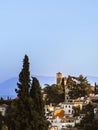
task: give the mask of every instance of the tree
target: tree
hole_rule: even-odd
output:
[[[87,78],[88,77],[83,77],[83,75],[80,75],[77,80],[79,80],[77,81],[81,83],[79,83],[80,89],[80,97],[81,95],[84,96],[88,95],[92,92],[91,85],[88,83]]]
[[[94,93],[97,94],[98,94],[98,86],[95,81]]]
[[[80,108],[80,105],[76,106],[73,106],[74,113],[73,114],[74,117],[77,116],[81,115],[79,114],[83,112],[82,111]]]
[[[44,93],[47,94],[46,100],[46,104],[55,103],[63,102],[64,100],[64,94],[62,86],[60,85],[52,84],[54,85],[49,86],[49,85],[44,88]]]
[[[74,81],[72,76],[68,76],[67,83],[67,87],[69,90],[68,94],[71,99],[77,98],[78,96],[78,91],[76,81],[75,79]]]
[[[85,76],[84,78],[81,74],[79,77],[73,77],[69,76],[68,78],[67,85],[70,91],[69,92],[69,96],[74,99],[81,97],[86,97],[84,96],[90,95],[88,94],[92,91],[90,85],[87,80]]]
[[[81,128],[84,130],[94,130],[92,129],[97,130],[98,130],[98,117],[96,116],[94,116],[94,109],[93,105],[89,104],[85,106],[84,111],[86,115],[85,116],[82,120],[80,124]]]
[[[38,80],[36,79],[38,78],[33,77],[32,80],[32,86],[30,90],[30,95],[32,98],[34,102],[34,110],[37,111],[36,116],[37,120],[37,124],[35,121],[36,126],[35,124],[35,130],[47,130],[48,129],[48,125],[49,123],[46,118],[45,115],[45,113],[44,106],[45,108],[44,104],[45,106],[43,99],[43,95],[42,94],[40,85]]]
[[[61,84],[62,90],[62,94],[63,102],[65,99],[65,86],[66,88],[65,81],[64,82],[65,78],[63,76]],[[67,82],[67,79],[66,80]]]
[[[16,118],[16,113],[15,115],[16,109],[16,108],[14,104],[14,99],[12,103],[11,101],[11,104],[9,104],[6,111],[5,120],[4,119],[5,124],[7,124],[9,130],[11,130],[15,129],[14,119]]]
[[[92,125],[93,123],[93,128],[94,130],[98,130],[98,117],[94,119]]]
[[[23,64],[22,69],[19,75],[19,82],[17,83],[18,89],[15,90],[17,94],[17,98],[12,101],[8,100],[7,102],[9,105],[6,112],[6,115],[3,119],[3,116],[0,116],[0,127],[1,129],[5,129],[5,125],[7,126],[9,130],[48,130],[48,127],[49,123],[46,118],[45,116],[44,105],[45,105],[43,101],[43,96],[41,92],[41,88],[39,82],[36,78],[32,78],[32,84],[30,78],[29,63],[29,59],[27,55],[26,54],[23,60]],[[2,120],[5,123],[3,124],[2,125]]]
[[[32,111],[33,105],[33,101],[30,97],[29,91],[30,89],[30,79],[29,64],[29,59],[27,55],[26,54],[23,60],[23,66],[21,71],[19,75],[19,82],[17,83],[18,87],[18,89],[16,89],[17,97],[17,98],[14,103],[15,105],[15,117],[16,115],[14,122],[15,130],[32,130],[32,125],[30,117],[32,116],[33,110]]]
[[[25,55],[23,62],[23,67],[19,75],[19,83],[17,83],[18,87],[18,89],[16,89],[16,91],[18,98],[20,98],[24,100],[24,98],[28,97],[29,95],[30,82],[30,78],[29,65],[29,59],[27,55]]]
[[[94,108],[92,104],[90,103],[86,105],[83,111],[85,112],[85,116],[82,120],[81,123],[84,128],[85,126],[85,130],[87,128],[89,128],[89,125],[90,127],[94,119]]]

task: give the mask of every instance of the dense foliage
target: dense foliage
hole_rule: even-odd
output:
[[[67,82],[67,86],[69,89],[70,90],[68,94],[69,94],[70,98],[75,99],[80,97],[84,97],[88,95],[90,95],[88,94],[92,92],[91,87],[86,78],[87,77],[83,77],[81,74],[79,77],[73,77],[69,76]]]
[[[65,91],[66,87],[68,90],[68,94],[71,99],[76,99],[80,97],[84,97],[87,96],[92,92],[91,87],[91,86],[88,82],[85,76],[84,78],[81,74],[79,77],[76,77],[68,76],[66,86],[64,84],[64,78],[62,78],[62,82],[61,85],[54,84],[52,85],[46,85],[45,89],[44,87],[44,92],[47,96],[46,97],[46,102],[47,104],[52,103],[57,103],[65,101],[65,94],[66,96]]]
[[[55,103],[63,102],[64,100],[64,92],[61,85],[52,84],[54,85],[49,86],[51,85],[47,85],[44,89],[44,93],[46,94],[46,100],[45,98],[46,104]]]
[[[84,110],[85,116],[82,120],[79,126],[82,130],[98,130],[98,112],[95,117],[94,113],[94,109],[93,105],[89,103],[89,104],[85,106]]]
[[[31,124],[30,115],[31,117],[33,112],[34,114],[32,107],[33,109],[32,103],[33,105],[33,99],[32,101],[29,94],[30,84],[30,79],[29,64],[29,60],[27,55],[25,55],[23,62],[23,67],[19,75],[19,83],[17,83],[18,87],[17,91],[16,89],[17,94],[17,98],[18,98],[15,102],[15,107],[16,111],[15,109],[16,118],[14,122],[15,130],[19,130],[23,129],[26,130],[27,128],[32,129],[33,125],[32,127]]]
[[[2,120],[4,123],[2,127],[5,127],[5,123],[7,125],[9,130],[47,130],[49,124],[45,116],[44,107],[44,102],[43,102],[41,90],[40,85],[37,79],[36,78],[32,78],[32,83],[30,79],[29,64],[29,59],[27,55],[26,54],[23,60],[23,66],[21,71],[19,75],[19,82],[17,83],[18,87],[18,89],[16,89],[17,97],[16,99],[15,99],[10,103],[6,113],[6,117],[5,115],[4,120],[2,116],[1,115]]]
[[[34,103],[33,106],[34,109],[33,109],[35,112],[35,118],[36,116],[35,120],[36,118],[35,122],[35,126],[34,130],[47,130],[48,128],[48,124],[50,123],[46,120],[44,108],[43,95],[42,94],[40,85],[38,80],[34,77],[32,79],[32,85],[30,91],[30,95],[33,100]]]
[[[95,85],[94,90],[95,94],[98,94],[98,86],[95,82]]]

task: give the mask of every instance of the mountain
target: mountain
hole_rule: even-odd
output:
[[[41,86],[44,87],[45,87],[45,84],[49,84],[50,85],[56,83],[56,78],[51,76],[33,76],[36,77],[39,81]]]
[[[87,76],[87,79],[90,84],[94,86],[95,82],[98,84],[98,77],[92,76]]]
[[[16,96],[15,88],[17,88],[17,78],[15,77],[12,78],[7,80],[1,83],[0,84],[0,97],[7,98],[8,97],[15,98]]]
[[[16,77],[12,77],[14,78],[11,78],[1,83],[0,84],[0,97],[7,98],[8,97],[15,98],[16,97],[16,93],[15,90],[17,87],[18,78]],[[44,84],[49,84],[50,85],[54,83],[55,83],[55,77],[50,77],[52,76],[48,77],[50,76],[34,76],[36,75],[32,76],[35,77],[39,80],[41,86],[43,87],[46,85]]]
[[[17,86],[18,78],[16,77],[12,77],[14,78],[11,78],[1,83],[0,84],[0,97],[7,98],[8,97],[15,98],[16,96],[15,88],[17,88]],[[38,76],[37,77],[36,75],[32,77],[36,77],[39,81],[41,86],[44,87],[45,87],[45,84],[49,84],[50,85],[56,83],[56,77],[46,76]],[[87,76],[87,78],[88,82],[92,85],[94,85],[95,81],[98,85],[98,77],[91,76]]]

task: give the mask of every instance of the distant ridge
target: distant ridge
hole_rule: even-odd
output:
[[[49,84],[49,85],[57,83],[56,82],[56,78],[52,76],[42,76],[41,76],[36,75],[32,77],[35,77],[39,80],[41,87],[45,87],[45,84]]]
[[[15,98],[16,96],[15,88],[17,88],[18,77],[17,79],[17,77],[13,77],[1,83],[0,84],[0,97],[7,98],[8,97]],[[45,87],[45,84],[49,84],[49,85],[57,83],[56,82],[56,77],[48,76],[41,76],[35,75],[32,77],[36,77],[39,81],[42,88]],[[98,85],[98,77],[91,76],[87,76],[87,79],[90,84],[93,85],[95,84],[95,81]]]
[[[17,94],[16,94],[15,90],[17,87],[18,78],[17,77],[13,77],[1,83],[0,84],[0,97],[6,98],[11,97],[11,98],[15,98]],[[47,76],[41,76],[35,75],[31,77],[36,77],[39,81],[42,88],[45,87],[45,84],[49,84],[50,85],[55,83],[55,77]]]
[[[87,79],[90,84],[94,86],[95,82],[98,84],[98,77],[96,76],[87,76]]]
[[[0,97],[6,98],[11,97],[11,98],[15,98],[16,96],[15,88],[17,88],[17,81],[18,81],[16,77],[12,77],[14,78],[11,78],[1,83],[0,84]]]

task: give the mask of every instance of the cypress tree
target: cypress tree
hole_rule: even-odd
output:
[[[30,78],[29,63],[29,59],[27,55],[26,54],[23,60],[23,64],[22,69],[19,75],[19,82],[17,83],[18,87],[18,89],[16,89],[17,97],[18,98],[13,101],[13,107],[11,107],[12,114],[11,114],[7,117],[10,117],[10,123],[9,128],[11,128],[13,130],[48,130],[48,123],[45,116],[44,109],[44,105],[42,97],[43,97],[41,92],[41,88],[37,79],[35,78],[33,78],[32,83],[31,85]]]
[[[16,89],[17,96],[17,100],[15,102],[16,111],[15,109],[16,116],[15,119],[16,117],[14,124],[15,122],[15,130],[32,130],[28,127],[30,127],[30,115],[32,104],[33,101],[30,98],[29,92],[30,88],[30,79],[29,64],[29,59],[27,55],[26,54],[23,60],[23,66],[21,71],[19,75],[19,82],[17,83],[18,87],[18,89]]]
[[[30,95],[32,98],[34,102],[34,108],[37,113],[37,124],[36,122],[37,125],[35,130],[48,130],[48,127],[49,123],[46,118],[45,115],[44,106],[43,95],[42,94],[40,85],[38,80],[36,79],[38,78],[33,77],[32,80],[32,86],[30,91]]]
[[[30,96],[29,95],[30,82],[30,78],[29,65],[29,60],[27,55],[25,55],[23,62],[23,67],[19,75],[19,83],[17,83],[19,89],[17,90],[16,90],[18,98],[22,98],[24,101],[24,97]]]

